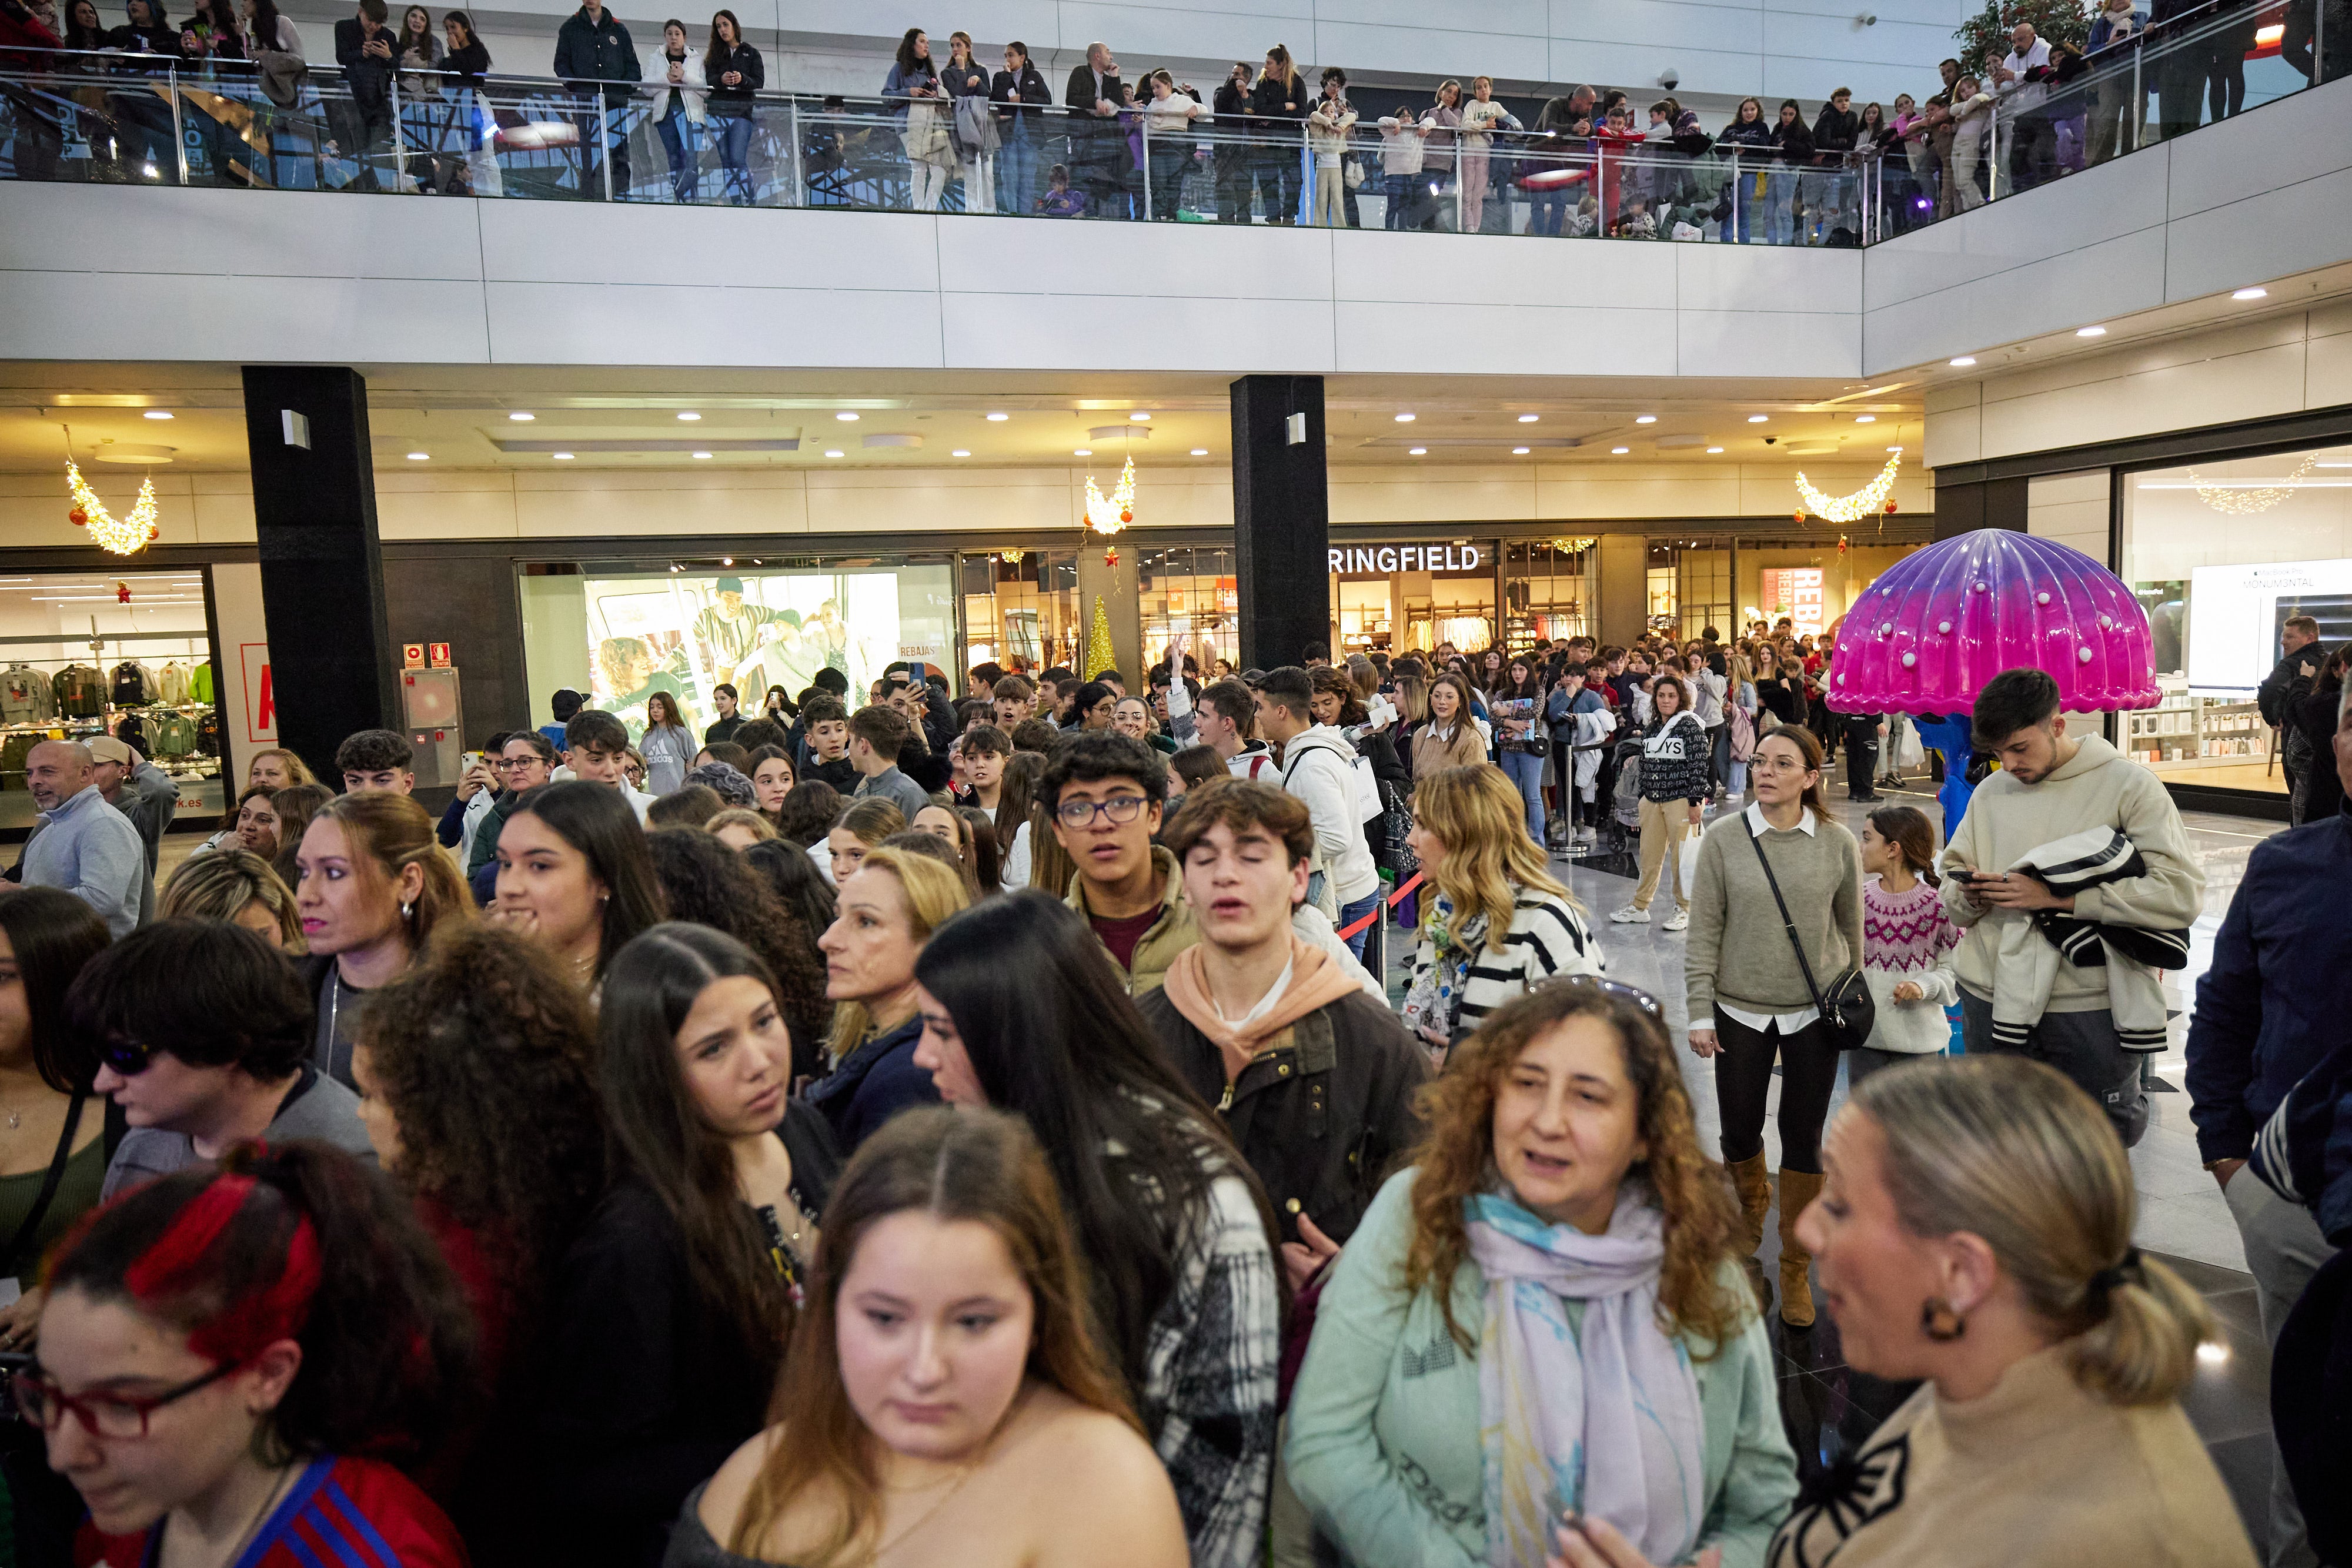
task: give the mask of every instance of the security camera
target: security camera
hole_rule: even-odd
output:
[[[1677,70],[1670,66],[1662,71],[1658,78],[1659,85],[1665,89],[1672,90],[1679,85],[1679,75]]]
[[[1772,435],[1767,435],[1762,438],[1766,444],[1773,444],[1777,443],[1777,437]]]
[[[1858,16],[1857,20],[1860,25],[1866,27],[1874,26],[1879,18],[1874,13],[1864,12]]]

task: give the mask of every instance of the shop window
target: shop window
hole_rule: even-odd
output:
[[[2124,527],[2120,573],[2149,612],[2161,706],[2120,716],[2118,742],[2128,754],[2172,782],[2276,794],[2284,791],[2289,763],[2302,765],[2301,747],[2261,716],[2256,693],[2282,656],[2288,621],[2308,615],[2318,624],[2315,665],[2352,641],[2352,444],[2122,474]],[[2324,751],[2310,765],[2327,766]]]
[[[1238,601],[1234,549],[1222,546],[1147,549],[1138,552],[1141,643],[1146,662],[1155,664],[1171,646],[1193,657],[1197,670],[1209,673],[1218,658],[1238,667]]]
[[[1337,639],[1335,653],[1429,651],[1447,643],[1462,653],[1476,653],[1496,644],[1501,629],[1496,544],[1489,541],[1412,539],[1367,544],[1353,541],[1332,547],[1328,592]]]
[[[37,810],[25,779],[27,755],[45,737],[87,739],[109,734],[133,747],[169,774],[179,788],[179,814],[192,820],[216,821],[225,811],[218,675],[208,661],[215,638],[208,618],[202,570],[136,573],[106,571],[13,576],[0,580],[0,642],[6,643],[5,669],[0,669],[0,828],[30,829]]]
[[[1013,550],[964,556],[962,603],[965,634],[964,668],[992,661],[1009,669],[1021,660],[1038,669],[1079,663],[1086,628],[1078,621],[1076,552],[1067,550],[1028,551]]]
[[[1591,619],[1596,600],[1594,540],[1586,538],[1540,541],[1507,541],[1504,545],[1504,641],[1513,650],[1529,649],[1538,638],[1556,643],[1576,636],[1594,634]]]

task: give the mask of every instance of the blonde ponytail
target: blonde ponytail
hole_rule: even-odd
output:
[[[2010,1055],[1972,1055],[1871,1075],[1853,1094],[1853,1105],[1877,1124],[1885,1136],[1886,1179],[1902,1222],[1923,1238],[1967,1232],[1983,1239],[2030,1308],[2065,1342],[2065,1362],[2079,1387],[2114,1405],[2152,1405],[2174,1398],[2192,1375],[2196,1345],[2214,1331],[2203,1301],[2170,1270],[2131,1247],[2137,1197],[2128,1159],[2104,1111],[2082,1090],[2047,1065]]]

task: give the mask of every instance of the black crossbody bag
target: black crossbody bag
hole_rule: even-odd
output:
[[[1834,977],[1827,992],[1817,984],[1786,904],[1758,835],[1748,835],[1766,875],[1784,925],[1830,1044],[1840,1052],[1865,1045],[1874,1031],[1875,1003],[1858,964]]]

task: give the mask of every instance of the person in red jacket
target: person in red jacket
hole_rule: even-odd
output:
[[[193,1166],[134,1189],[96,1212],[63,1242],[47,1270],[37,1359],[12,1379],[17,1411],[45,1434],[49,1465],[73,1483],[90,1511],[73,1548],[77,1568],[131,1568],[182,1558],[163,1540],[172,1535],[195,1562],[225,1542],[239,1568],[366,1563],[383,1568],[466,1568],[467,1552],[443,1511],[390,1461],[432,1441],[471,1376],[472,1326],[456,1280],[406,1203],[351,1155],[323,1144],[298,1141],[276,1148],[244,1143],[218,1166]]]

